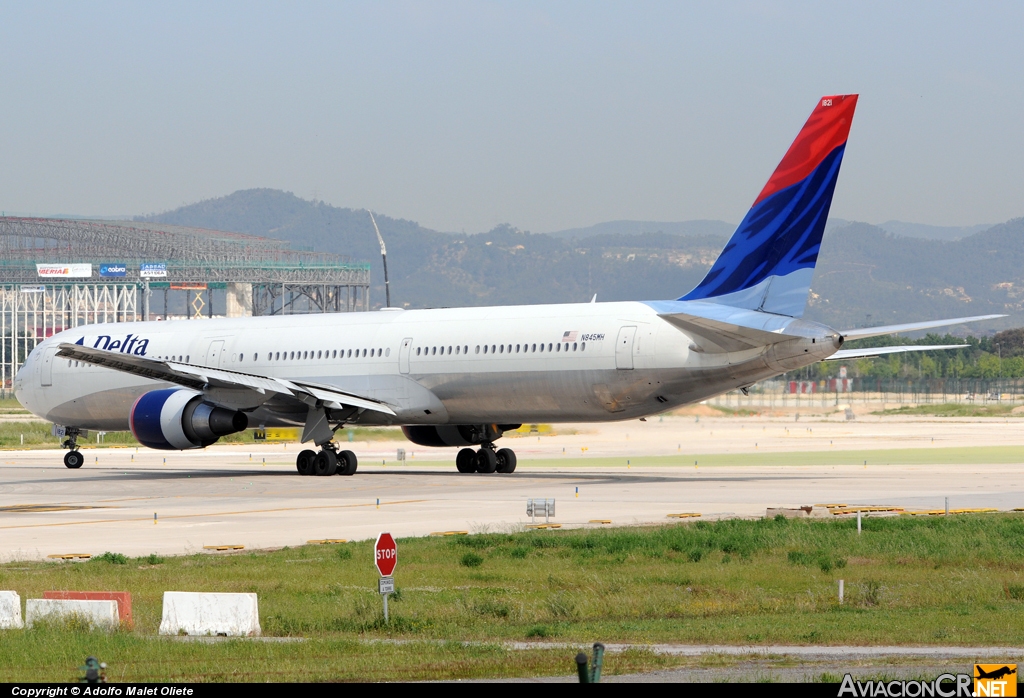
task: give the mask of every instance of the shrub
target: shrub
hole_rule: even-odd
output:
[[[698,562],[702,559],[703,555],[703,551],[699,549],[694,549],[690,551],[688,556],[690,561],[694,562]]]
[[[99,561],[107,562],[111,564],[124,565],[128,564],[128,559],[125,555],[118,553],[113,553],[108,551],[92,559]]]
[[[336,552],[339,559],[342,560],[347,560],[351,559],[352,555],[351,550],[346,546],[338,547]]]
[[[1024,600],[1024,585],[1016,584],[1010,584],[1006,586],[1007,595],[1010,599],[1017,600]]]
[[[463,566],[471,568],[480,566],[484,561],[483,557],[474,552],[468,552],[463,555],[460,561]]]
[[[535,625],[528,630],[526,634],[526,638],[546,638],[551,636],[551,631],[545,625]]]

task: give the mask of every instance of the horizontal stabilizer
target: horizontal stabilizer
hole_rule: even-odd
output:
[[[1005,314],[992,314],[990,315],[976,316],[942,320],[928,321],[898,325],[858,328],[839,332],[846,341],[857,339],[901,333],[954,325],[1005,317]]]
[[[262,394],[271,393],[295,399],[307,404],[321,402],[331,409],[352,407],[395,415],[391,408],[378,401],[344,392],[330,386],[309,382],[276,378],[228,370],[150,359],[143,357],[62,342],[56,356],[75,360],[121,372],[144,377],[201,391],[206,387],[250,390]]]
[[[960,349],[971,347],[967,344],[959,344],[957,345],[907,345],[869,348],[840,350],[823,360],[828,361],[876,357],[888,354],[939,350]]]

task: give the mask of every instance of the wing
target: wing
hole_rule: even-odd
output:
[[[1006,317],[1005,313],[988,315],[929,321],[905,324],[851,329],[839,332],[846,340],[850,340],[935,328],[991,319]]]
[[[201,391],[212,389],[252,391],[261,395],[272,394],[294,399],[312,407],[320,404],[331,409],[341,409],[351,407],[395,415],[394,411],[384,403],[342,391],[329,385],[297,380],[288,380],[260,375],[153,359],[92,348],[74,344],[62,343],[56,356],[80,361],[121,372],[170,383]]]
[[[888,354],[939,350],[962,349],[971,346],[967,344],[957,345],[909,345],[869,348],[840,350],[822,361],[828,361],[875,357]]]

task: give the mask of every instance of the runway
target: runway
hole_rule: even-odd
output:
[[[300,545],[314,539],[366,539],[388,529],[398,538],[448,531],[513,531],[529,523],[525,503],[530,496],[556,498],[556,522],[566,526],[628,525],[669,522],[671,514],[694,512],[706,519],[734,516],[763,516],[767,507],[822,503],[889,504],[912,508],[942,508],[947,496],[951,507],[1024,508],[1024,446],[1017,420],[818,420],[679,417],[645,423],[561,426],[561,435],[524,437],[503,442],[519,453],[520,467],[511,475],[461,475],[452,467],[453,450],[423,448],[399,441],[348,444],[360,457],[359,473],[352,477],[299,477],[293,470],[297,444],[215,446],[203,451],[177,453],[129,449],[89,449],[81,471],[64,469],[59,451],[10,451],[0,454],[0,556],[3,560],[44,558],[52,554],[117,552],[132,556],[202,552],[207,545],[242,545],[250,549]],[[855,447],[894,454],[893,463],[828,464],[831,452]],[[726,458],[731,453],[739,464],[693,466],[694,459]],[[801,454],[794,465],[781,463],[779,454]],[[408,451],[405,464],[394,460],[399,447]]]

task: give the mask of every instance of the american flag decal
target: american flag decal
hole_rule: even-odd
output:
[[[577,331],[567,331],[563,334],[562,341],[570,342],[575,340],[577,336]]]

